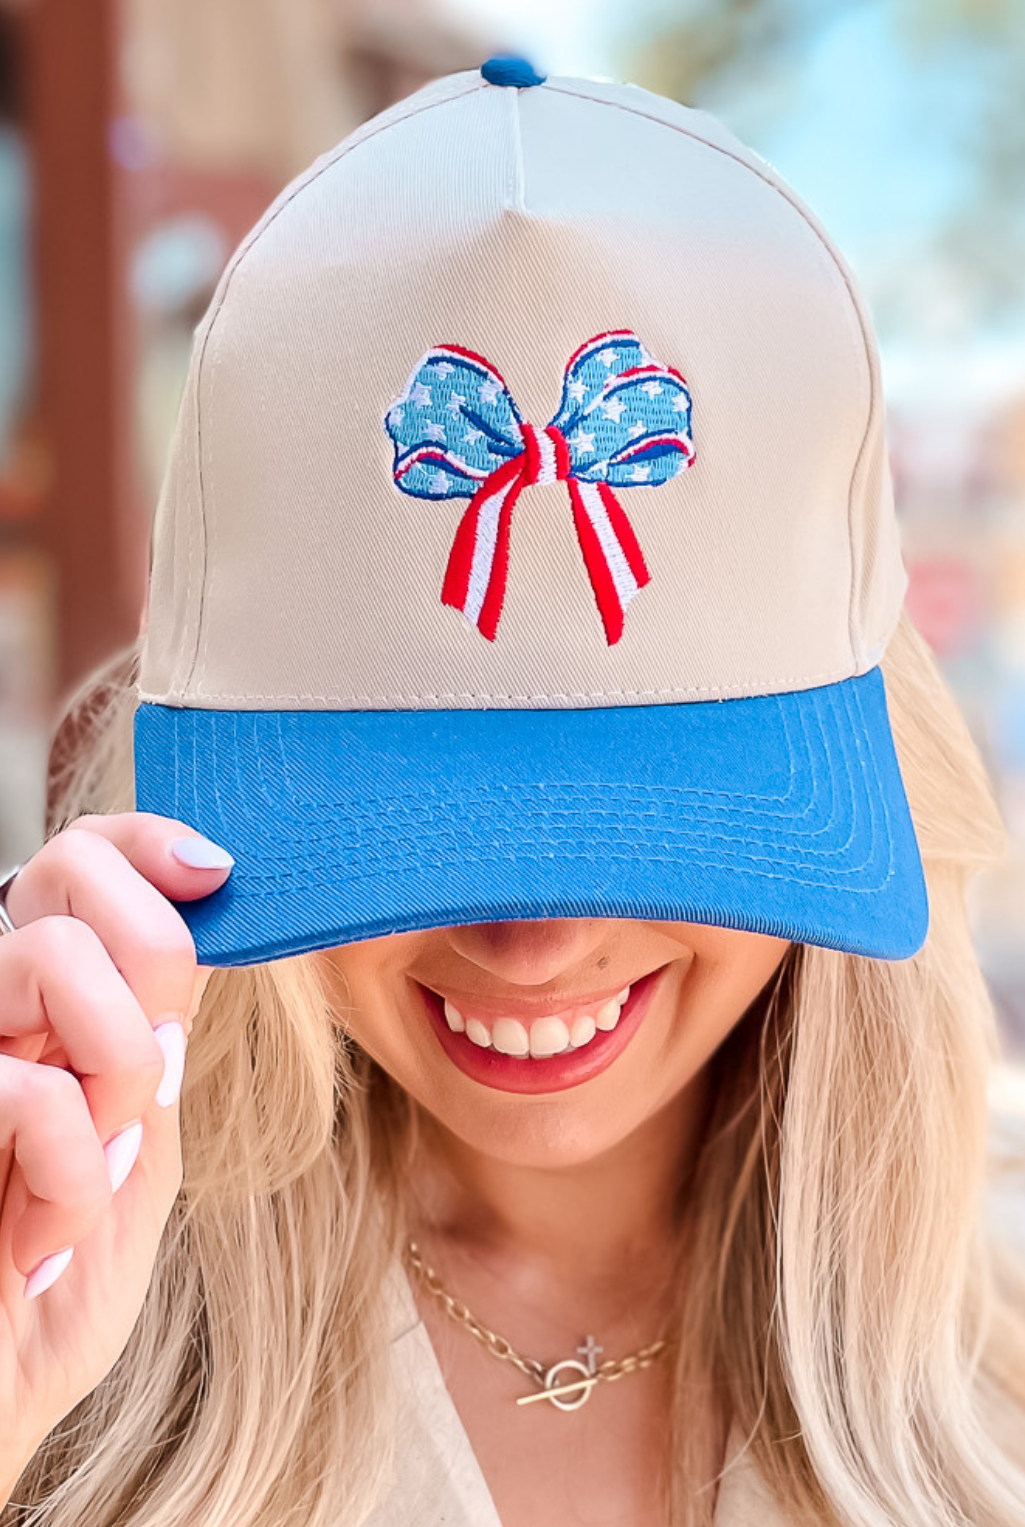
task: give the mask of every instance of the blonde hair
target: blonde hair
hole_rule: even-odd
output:
[[[1000,1044],[993,1008],[973,947],[964,892],[970,875],[1002,857],[1007,841],[982,761],[929,648],[903,613],[882,663],[894,736],[927,877],[932,922],[924,948],[908,961],[884,961],[794,944],[773,981],[713,1055],[713,1105],[680,1213],[689,1255],[681,1298],[666,1508],[671,1527],[709,1527],[713,1494],[700,1473],[702,1434],[686,1401],[699,1376],[709,1379],[790,1522],[817,1527],[1025,1527],[1025,1267],[1000,1237],[986,1198],[999,1170],[986,1094]],[[351,1038],[316,953],[213,974],[194,1028],[182,1101],[184,1180],[132,1338],[106,1378],[51,1432],[22,1476],[9,1508],[18,1527],[358,1527],[387,1488],[395,1444],[382,1279],[403,1237],[402,1175],[417,1133],[415,1106]],[[131,734],[138,652],[133,648],[93,676],[71,700],[52,746],[47,835],[84,813],[133,809]]]

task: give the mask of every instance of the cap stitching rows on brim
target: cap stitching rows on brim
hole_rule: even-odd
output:
[[[741,874],[756,874],[759,878],[782,879],[800,884],[815,885],[821,881],[806,879],[790,870],[784,875],[761,869],[747,869],[736,860],[748,860],[752,865],[779,864],[781,854],[791,851],[826,857],[831,876],[830,886],[835,887],[837,874],[845,877],[862,870],[866,861],[837,870],[834,862],[841,857],[848,843],[826,850],[806,847],[811,838],[828,829],[833,824],[831,819],[826,826],[792,842],[778,841],[775,845],[776,853],[764,855],[743,852],[738,846],[738,835],[703,831],[691,834],[686,828],[670,829],[660,822],[658,830],[660,834],[670,831],[688,841],[690,853],[701,855],[701,844],[724,843],[729,846],[732,869]],[[851,730],[857,755],[856,763],[866,787],[862,798],[867,802],[871,824],[869,857],[881,841],[888,843],[889,857],[887,873],[879,883],[869,886],[843,886],[844,891],[864,894],[877,893],[895,874],[892,826],[880,775],[873,754],[866,755],[860,741],[858,727]],[[294,843],[278,857],[272,852],[262,854],[264,863],[273,866],[264,874],[247,873],[244,881],[232,894],[241,897],[248,894],[248,888],[270,880],[288,880],[288,865],[292,865],[298,874],[304,864],[316,866],[322,862],[319,854],[306,856]],[[415,849],[409,848],[403,853],[391,855],[363,844],[361,851],[368,860],[378,860],[383,868],[399,866],[408,861],[425,862]],[[847,768],[839,776],[834,768],[835,757],[827,731],[819,724],[819,737],[830,766],[829,777],[833,785],[840,777],[851,786],[849,797],[855,804],[858,798],[853,788],[855,770]],[[218,819],[225,821],[219,786],[221,772],[215,765],[217,740],[214,736],[211,766],[206,772],[212,784]],[[604,844],[600,854],[586,852],[574,846],[571,853],[575,859],[603,860],[635,857],[636,843],[629,853],[619,854]],[[328,834],[311,833],[304,828],[303,845],[338,841],[338,833]],[[867,731],[860,694],[845,693],[842,700],[845,709],[852,698],[862,724],[862,730]],[[506,843],[530,845],[536,842],[537,823],[532,821],[530,834],[520,841],[509,837]],[[178,765],[181,749],[175,746],[175,809],[180,811]],[[475,847],[474,862],[500,861],[503,855],[482,852]],[[193,795],[199,772],[195,766],[196,731],[192,728],[191,737],[194,764],[192,777]],[[881,839],[875,810],[877,801],[882,807],[886,829]],[[616,782],[607,787],[618,794],[633,789],[628,783]],[[380,845],[382,821],[376,816],[373,825],[376,845]],[[307,818],[317,810],[315,803],[302,802],[302,807]],[[840,697],[832,694],[829,698],[830,709],[835,715]],[[405,812],[405,821],[412,821],[418,802],[410,802],[413,810]],[[419,797],[425,793],[426,781],[419,780],[417,787]],[[646,857],[653,859],[664,857],[649,852],[651,845],[645,844]],[[304,877],[304,883],[312,887],[329,881],[321,882]],[[791,778],[794,771],[794,752],[790,744]],[[235,746],[232,757],[237,766],[240,751]],[[460,786],[461,798],[465,804],[466,784]],[[665,786],[664,792],[671,795],[677,787]],[[812,773],[812,780],[817,790],[819,779]],[[746,796],[751,800],[763,800],[758,796]],[[813,865],[805,864],[800,868],[813,869]],[[851,837],[855,831],[852,814]],[[668,862],[677,862],[670,856],[665,856]],[[875,789],[868,787],[870,777]],[[717,863],[722,864],[721,856],[717,856]],[[450,862],[438,860],[438,864]]]

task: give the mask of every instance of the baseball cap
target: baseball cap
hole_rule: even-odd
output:
[[[711,115],[626,83],[539,75],[526,61],[501,58],[433,81],[363,125],[287,186],[235,252],[198,327],[153,533],[134,732],[137,809],[177,817],[230,850],[236,866],[220,890],[179,906],[203,964],[237,966],[404,931],[498,920],[601,917],[708,922],[888,960],[911,957],[926,939],[929,901],[893,740],[880,664],[907,590],[886,449],[879,363],[870,317],[849,267],[821,223],[772,166]]]

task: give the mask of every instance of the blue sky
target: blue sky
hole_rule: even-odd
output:
[[[955,366],[981,404],[1025,387],[1025,312],[1017,329],[988,334],[966,328],[957,295],[923,256],[931,230],[962,194],[968,180],[959,143],[985,87],[979,71],[964,68],[961,52],[951,47],[911,64],[892,33],[893,4],[877,0],[838,16],[809,49],[783,113],[774,110],[770,82],[762,95],[750,86],[701,103],[766,158],[816,211],[851,264],[872,306],[874,294],[898,278],[907,294],[909,339],[880,335],[885,388],[892,397],[905,392],[924,401],[946,384]],[[528,55],[543,72],[623,77],[626,67],[620,44],[625,24],[637,15],[621,0],[445,0],[448,11],[466,16]]]

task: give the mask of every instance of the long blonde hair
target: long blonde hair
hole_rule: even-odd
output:
[[[975,871],[1002,858],[1007,840],[982,761],[930,650],[903,613],[882,663],[895,741],[926,870],[932,922],[924,948],[908,961],[886,962],[807,945],[791,946],[775,979],[713,1055],[713,1103],[683,1211],[690,1255],[681,1299],[666,1515],[673,1527],[709,1527],[713,1496],[699,1469],[701,1438],[685,1400],[699,1374],[710,1380],[790,1522],[817,1527],[1025,1527],[1025,1266],[1001,1239],[988,1199],[999,1168],[986,1097],[1000,1050],[993,1006],[973,948],[964,888]],[[403,1236],[402,1174],[418,1130],[415,1106],[346,1033],[345,1015],[315,953],[213,974],[193,1030],[182,1105],[184,1184],[164,1234],[147,1300],[126,1349],[101,1384],[50,1433],[20,1480],[9,1508],[20,1527],[358,1527],[387,1488],[395,1444],[382,1280]],[[83,813],[133,809],[131,735],[138,653],[133,647],[97,673],[71,698],[51,749],[47,836]]]

